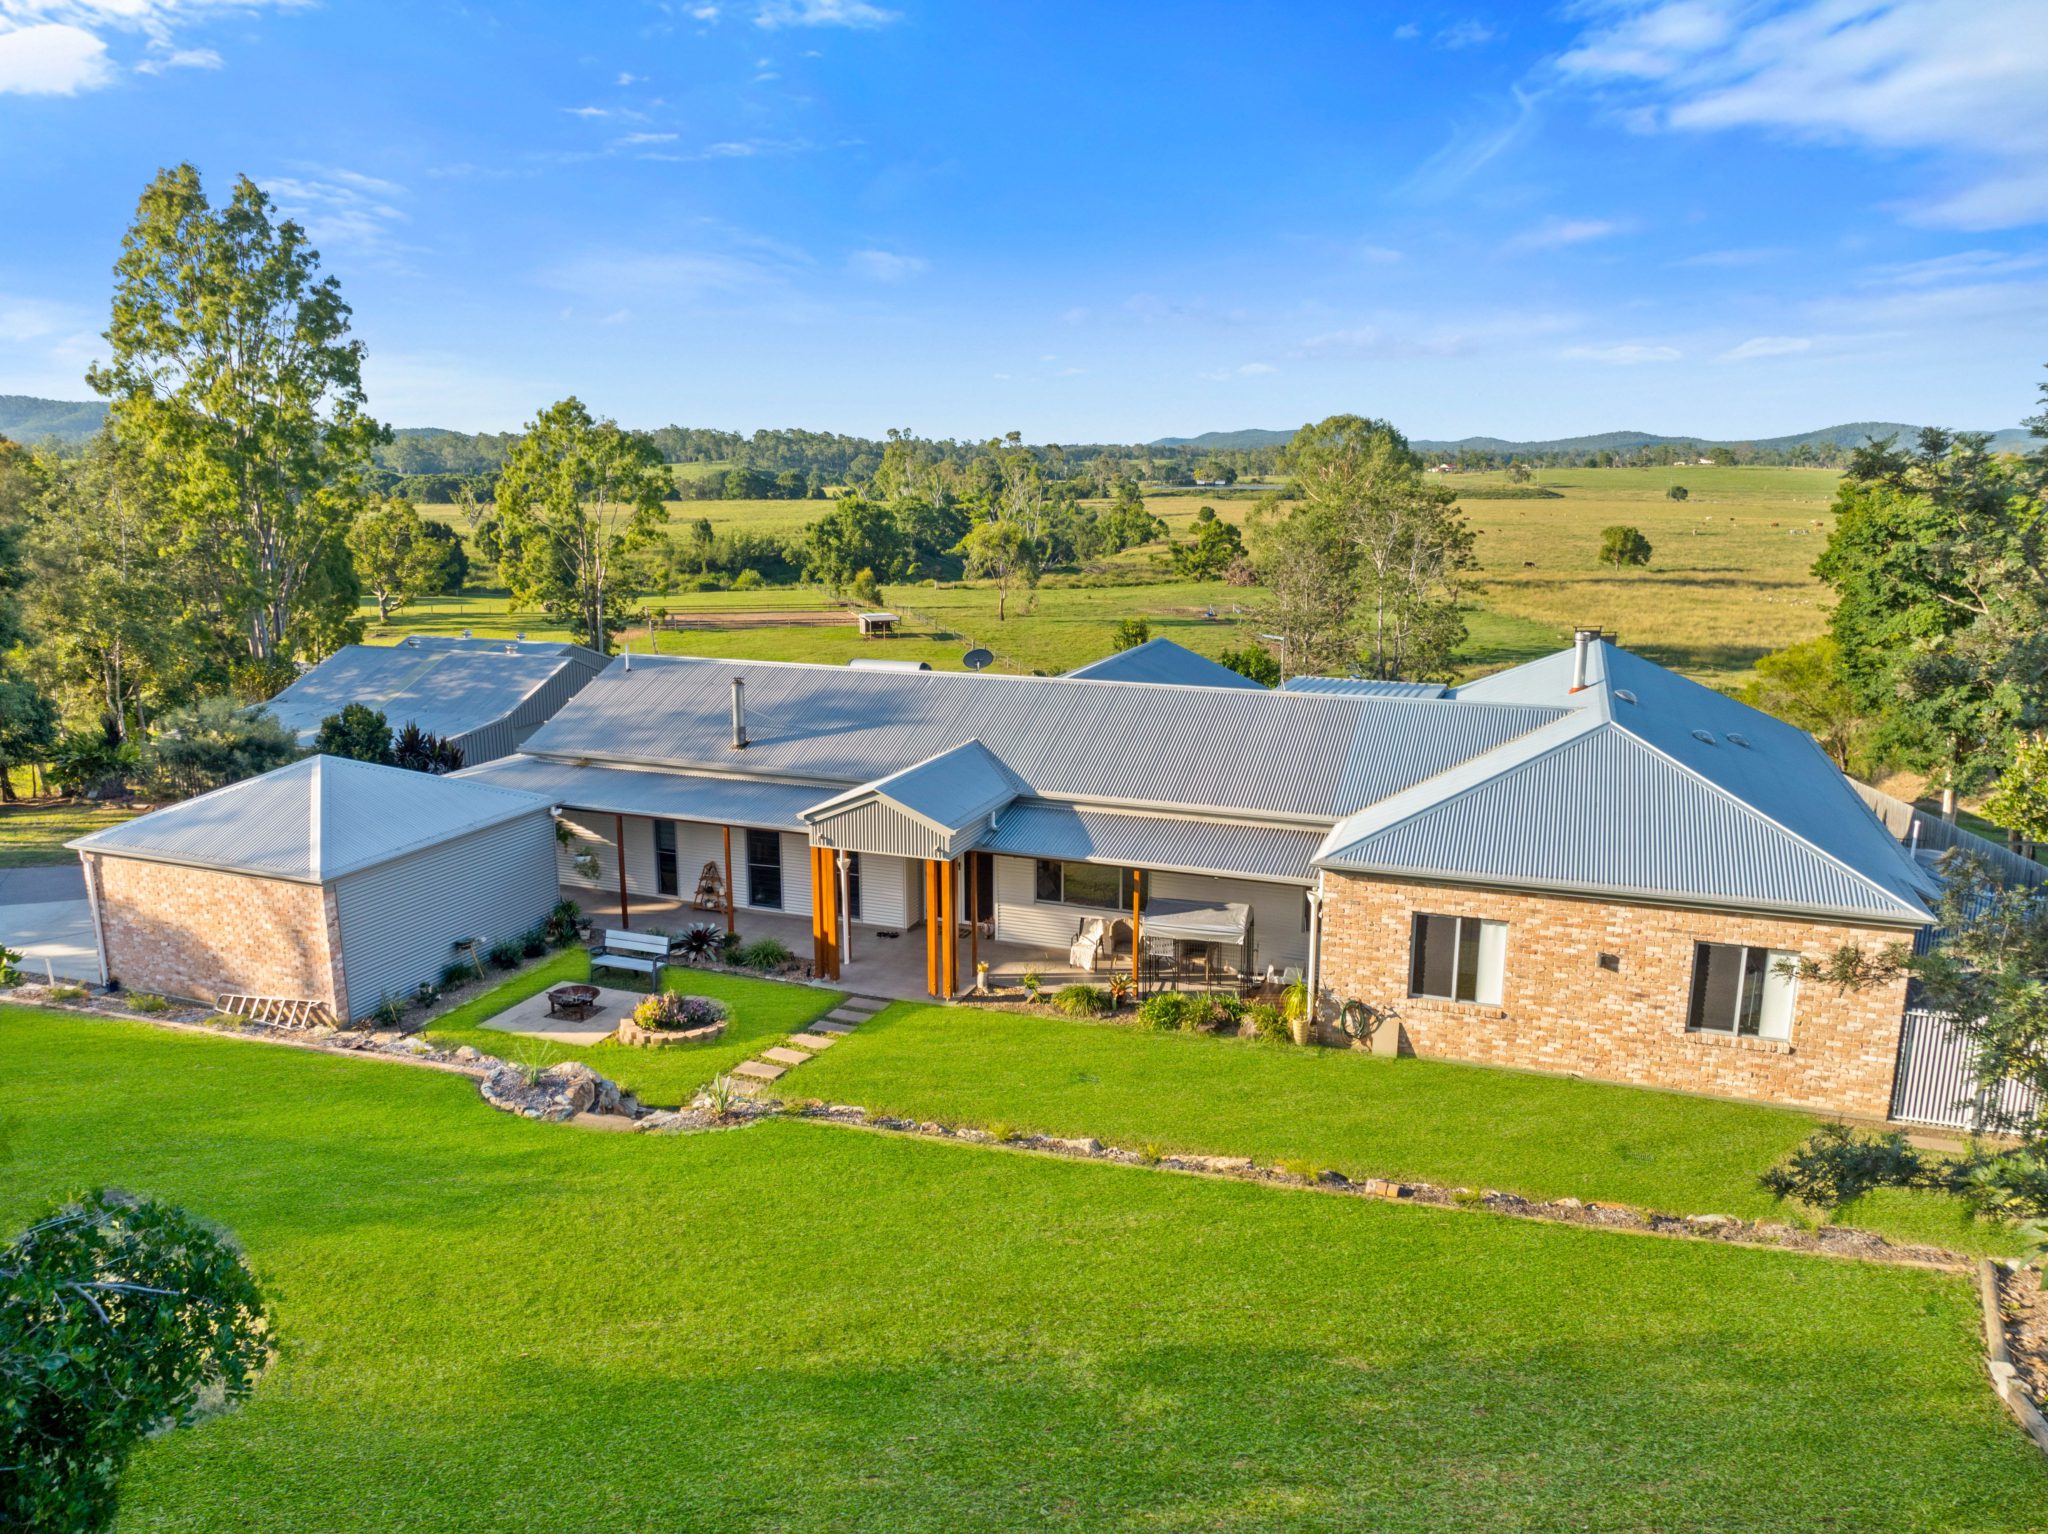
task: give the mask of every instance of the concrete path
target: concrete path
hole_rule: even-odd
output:
[[[33,903],[0,904],[0,945],[20,951],[24,956],[21,967],[26,975],[38,979],[53,973],[57,978],[99,983],[102,979],[88,901],[81,898]]]
[[[74,860],[64,864],[7,869],[0,869],[0,906],[85,901],[86,893],[81,865]]]

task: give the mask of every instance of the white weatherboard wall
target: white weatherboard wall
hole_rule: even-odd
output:
[[[1253,908],[1253,967],[1262,970],[1268,963],[1278,969],[1306,965],[1307,935],[1303,927],[1305,886],[1165,872],[1147,873],[1152,899],[1247,902]],[[996,940],[1062,953],[1069,946],[1082,918],[1112,916],[1104,907],[1041,903],[1035,897],[1035,859],[999,855],[996,859]]]
[[[352,1015],[359,1017],[373,1011],[384,997],[409,997],[421,982],[437,982],[457,940],[481,939],[485,945],[524,933],[542,920],[558,898],[552,820],[543,808],[527,816],[431,846],[336,881],[332,886],[340,930],[344,976]]]
[[[699,822],[675,821],[679,890],[673,897],[658,891],[653,819],[627,815],[624,822],[628,899],[691,901],[704,863],[715,862],[724,873],[723,828]],[[615,823],[611,815],[567,812],[563,816],[576,838],[557,853],[557,879],[563,887],[590,892],[580,903],[598,926],[616,915],[617,867]],[[907,912],[908,871],[920,867],[887,855],[863,855],[863,926],[901,927],[918,919]],[[783,913],[807,916],[811,902],[809,841],[803,834],[780,832]],[[732,828],[732,876],[739,910],[747,910],[746,828]],[[599,866],[596,879],[585,879],[573,866],[578,852],[594,853]]]

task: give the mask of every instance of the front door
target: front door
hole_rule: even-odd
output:
[[[972,919],[977,923],[987,924],[993,920],[995,869],[993,855],[985,852],[973,852],[968,855],[972,861],[971,878]]]

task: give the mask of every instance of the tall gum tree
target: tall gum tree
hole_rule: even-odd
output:
[[[144,192],[118,262],[108,339],[113,360],[88,372],[90,386],[110,400],[109,430],[153,469],[164,539],[188,564],[199,587],[188,596],[213,611],[224,648],[257,661],[317,656],[349,636],[358,592],[343,540],[361,497],[361,477],[374,446],[389,436],[364,410],[361,342],[348,338],[350,309],[296,222],[274,219],[270,199],[244,176],[222,208],[209,203],[196,169],[188,164],[160,172]]]
[[[642,434],[622,430],[612,420],[596,420],[573,395],[544,410],[510,451],[496,491],[502,542],[500,566],[514,595],[572,624],[583,644],[608,654],[638,583],[637,556],[659,541],[667,524],[664,500],[672,482],[654,443]]]

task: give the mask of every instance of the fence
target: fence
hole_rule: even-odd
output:
[[[2021,1083],[2004,1082],[1992,1093],[1978,1086],[1973,1074],[1971,1040],[1955,1027],[1950,1014],[1922,1009],[1908,1009],[1904,1015],[1897,1056],[1890,1119],[1907,1124],[1970,1130],[1978,1127],[1981,1118],[1989,1129],[2031,1115],[2039,1106],[2039,1094]]]
[[[2048,882],[2048,867],[1994,841],[1922,811],[1911,804],[1851,777],[1848,781],[1877,817],[1900,842],[1929,853],[1958,849],[1983,859],[2002,882],[2014,886],[2032,886]]]

